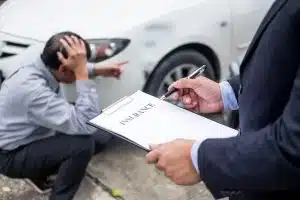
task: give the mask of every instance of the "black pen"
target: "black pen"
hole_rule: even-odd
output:
[[[196,70],[186,78],[190,79],[193,79],[197,77],[204,72],[204,71],[206,67],[204,64],[203,66],[202,66]],[[170,96],[171,95],[178,90],[177,88],[173,88],[171,89],[166,93],[159,98],[162,100],[163,100]]]

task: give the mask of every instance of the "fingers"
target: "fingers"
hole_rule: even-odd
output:
[[[198,102],[199,97],[197,96],[199,95],[195,94],[197,93],[191,90],[190,93],[189,93],[192,100],[192,101],[197,102]]]
[[[71,54],[73,51],[69,44],[68,43],[65,39],[60,39],[60,41],[63,46],[66,50],[68,54]]]
[[[182,79],[181,79],[177,81],[172,84],[172,87],[174,87],[178,89],[192,89],[196,90],[195,89],[201,86],[201,79],[192,79],[184,78]]]
[[[182,100],[184,104],[185,108],[189,109],[193,109],[192,110],[196,108],[198,104],[198,101],[193,99],[191,96],[192,95],[187,95],[183,96]]]
[[[75,42],[72,38],[75,37],[74,35],[71,39],[71,37],[67,35],[64,36],[65,39],[68,43],[71,48],[73,48],[75,45],[76,47]]]
[[[79,39],[76,37],[72,35],[71,38],[73,39],[75,47],[74,45],[74,49],[76,49],[78,53],[82,53],[85,54],[86,52],[85,44],[84,44],[83,40]]]
[[[195,81],[195,79],[190,79],[184,78],[175,82],[169,86],[168,90],[170,90],[172,88],[177,88],[178,90],[178,92],[174,93],[172,96],[174,100],[178,100],[183,96],[191,91],[190,89],[194,90],[195,89],[199,86],[198,81]]]
[[[193,91],[190,89],[178,89],[178,91],[173,94],[172,97],[174,100],[182,100],[183,96],[187,95],[191,92]]]
[[[72,38],[75,45],[76,46],[80,46],[81,44],[81,43],[78,38],[72,35],[71,38]]]
[[[60,41],[66,50],[67,52],[68,57],[70,56],[72,56],[70,57],[75,56],[76,52],[76,48],[74,48],[74,43],[72,39],[68,36],[64,36],[64,38],[62,39],[60,39]]]
[[[174,93],[172,96],[172,98],[176,101],[177,101],[181,100],[183,103],[185,107],[185,108],[189,109],[193,109],[197,108],[198,104],[199,97],[198,96],[193,90],[189,89],[180,89],[179,92]]]
[[[82,53],[85,54],[86,54],[86,47],[84,41],[83,43],[83,39],[82,41],[80,38],[79,43],[78,45],[81,50]]]
[[[172,89],[172,87],[173,89],[176,82],[172,83],[168,88],[168,90]],[[179,89],[181,88],[176,88]]]
[[[146,155],[146,159],[148,163],[154,163],[158,162],[158,160],[161,155],[161,147],[164,145],[162,144],[150,144],[149,146],[151,151]]]
[[[176,93],[175,91],[172,95],[172,98],[175,100],[179,100],[184,94],[184,90],[182,89],[178,89]],[[168,91],[172,89],[173,88],[172,85],[174,84],[171,84],[168,89]]]
[[[172,96],[172,98],[176,101],[178,101],[180,97],[179,93],[177,92],[175,92]]]
[[[149,164],[151,163],[155,163],[157,162],[160,155],[160,152],[156,149],[154,150],[153,150],[146,155],[146,160]]]
[[[190,90],[187,96],[186,94],[183,98],[183,101],[186,107],[189,109],[197,107],[199,100],[199,98],[197,94],[192,90]]]
[[[116,71],[113,73],[113,76],[116,78],[120,78],[121,72],[119,71],[120,72]]]
[[[61,52],[57,52],[58,59],[59,59],[61,63],[65,65],[67,62],[66,58],[65,58]]]
[[[122,72],[122,70],[120,66],[114,66],[109,69],[109,74],[114,77],[117,78],[119,78]]]
[[[129,63],[129,61],[125,61],[117,63],[118,66],[122,66]]]
[[[172,98],[176,101],[181,100],[184,104],[187,109],[195,109],[199,103],[199,94],[196,93],[203,84],[205,84],[205,79],[204,79],[200,77],[196,79],[192,79],[184,78],[179,80],[170,85],[169,89],[171,89],[173,87],[178,89],[178,92],[174,93],[172,96]]]
[[[120,62],[113,64],[112,64],[109,66],[107,67],[109,68],[116,74],[120,74],[123,70],[123,65],[127,64],[129,62],[127,61],[122,61],[124,62]]]
[[[80,39],[79,39],[75,36],[69,36],[67,35],[63,37],[65,38],[60,39],[60,41],[66,50],[69,56],[70,55],[74,55],[76,53],[84,53],[85,51],[85,46],[84,42]]]
[[[189,94],[191,92],[189,91],[193,91],[187,88],[184,88],[183,90],[183,94],[181,95]]]
[[[85,50],[85,45],[83,41],[84,40],[80,40],[80,44],[81,48],[84,48]]]
[[[187,105],[192,104],[192,97],[191,99],[190,95],[186,95],[182,97],[183,101],[183,103]]]
[[[112,65],[108,67],[110,70],[113,77],[118,78],[119,78],[122,72],[123,72],[123,67],[122,69],[123,65],[124,65],[128,63],[128,61],[122,61],[124,62],[119,62]]]

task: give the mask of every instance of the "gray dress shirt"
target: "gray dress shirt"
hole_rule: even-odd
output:
[[[59,84],[51,73],[44,65],[39,57],[33,64],[22,67],[9,77],[3,84],[0,91],[0,149],[11,150],[34,141],[52,136],[57,132],[72,135],[87,134],[91,134],[95,132],[95,128],[87,124],[88,120],[100,114],[99,101],[94,82],[90,80],[76,80],[77,99],[74,106],[67,102],[59,92]],[[90,65],[88,65],[89,72],[92,72]]]

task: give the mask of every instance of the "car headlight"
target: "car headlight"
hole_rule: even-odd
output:
[[[91,55],[89,61],[92,62],[98,62],[103,61],[116,55],[122,51],[129,45],[130,41],[129,39],[111,38],[113,39],[90,39],[86,41],[89,43],[91,51]]]

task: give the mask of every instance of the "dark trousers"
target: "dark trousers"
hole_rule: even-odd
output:
[[[96,134],[92,136],[71,136],[60,134],[59,135],[34,142],[25,146],[9,152],[4,152],[0,153],[0,174],[3,174],[11,178],[27,178],[36,180],[57,173],[57,176],[50,196],[50,200],[72,200],[84,176],[88,164],[92,156],[100,151],[106,141],[107,143],[107,135],[103,142],[103,136]]]

